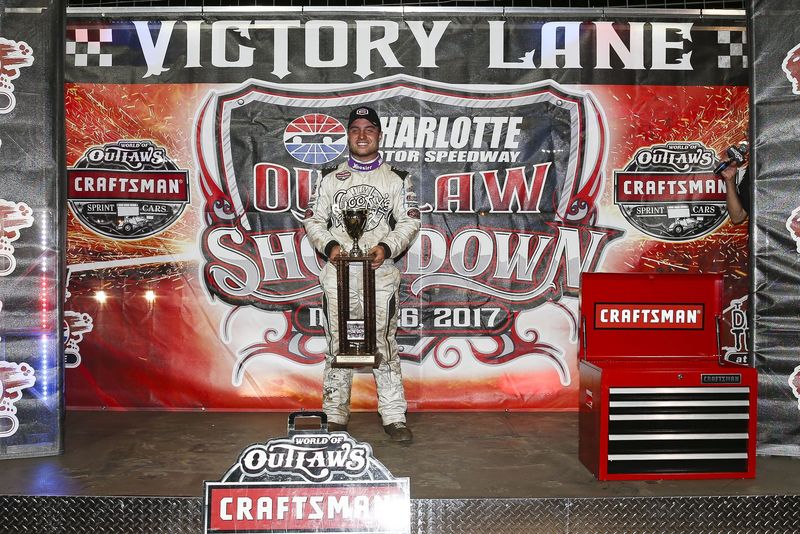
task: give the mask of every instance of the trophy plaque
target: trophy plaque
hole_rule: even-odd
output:
[[[359,246],[358,241],[363,234],[368,218],[368,209],[347,209],[342,212],[344,225],[348,234],[353,240],[353,246],[349,254],[341,254],[331,261],[336,261],[338,286],[337,290],[339,337],[339,353],[334,357],[333,367],[377,367],[379,363],[376,353],[375,273],[371,266],[372,258],[364,254]],[[350,293],[351,269],[355,265],[362,274],[361,289],[362,302],[352,302]],[[353,309],[361,309],[361,317],[350,317]]]

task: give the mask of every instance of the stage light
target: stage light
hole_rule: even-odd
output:
[[[40,362],[37,379],[40,389],[43,401],[46,405],[51,393],[51,386],[48,382],[49,371],[53,366],[57,366],[58,362],[52,361],[50,352],[51,348],[49,342],[47,330],[49,321],[49,313],[50,303],[55,300],[50,293],[48,266],[49,259],[48,255],[49,235],[48,213],[45,209],[38,216],[40,228],[40,273],[39,302],[40,306],[39,315],[39,322],[42,333],[39,340]]]
[[[48,382],[48,372],[50,368],[47,359],[50,349],[49,347],[48,334],[42,334],[40,340],[40,348],[43,361],[43,365],[37,377],[40,382],[43,401],[46,402],[50,395],[50,388]]]
[[[156,296],[155,292],[151,290],[147,290],[144,296],[148,303],[152,303],[156,300]]]
[[[107,300],[107,295],[105,291],[101,290],[96,292],[94,297],[99,303],[104,304]]]

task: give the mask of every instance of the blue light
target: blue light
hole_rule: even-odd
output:
[[[48,385],[48,372],[50,368],[48,356],[49,356],[49,343],[47,334],[42,334],[40,340],[41,365],[39,369],[39,375],[37,378],[40,382],[42,395],[42,399],[46,402],[50,393]]]

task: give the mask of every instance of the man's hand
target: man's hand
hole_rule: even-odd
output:
[[[371,268],[375,269],[379,268],[385,261],[385,249],[379,245],[374,247],[369,250],[368,255],[372,257]]]
[[[748,212],[749,206],[743,206],[737,188],[738,163],[732,162],[729,166],[718,173],[724,178],[726,186],[726,206],[730,220],[734,224],[740,224],[748,219]]]
[[[720,170],[720,175],[724,178],[727,184],[733,183],[734,187],[736,183],[735,179],[737,175],[738,167],[735,161],[731,163],[731,164],[721,171]]]
[[[333,260],[341,254],[342,252],[341,246],[337,245],[335,245],[331,250],[330,254],[328,258],[329,262],[333,264],[335,266],[334,267],[338,268],[338,262],[331,261]]]

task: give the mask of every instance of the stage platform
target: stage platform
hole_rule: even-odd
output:
[[[412,532],[504,533],[518,532],[799,532],[800,520],[800,460],[782,457],[759,457],[755,480],[648,481],[598,482],[578,460],[577,413],[498,413],[411,413],[408,419],[416,437],[410,446],[389,442],[375,413],[354,413],[348,430],[357,440],[371,444],[375,456],[397,477],[410,477],[412,505]],[[175,533],[202,532],[202,493],[204,480],[219,480],[247,445],[287,435],[287,413],[109,412],[67,411],[64,455],[57,457],[0,461],[0,533],[34,532],[38,534],[77,532]]]

